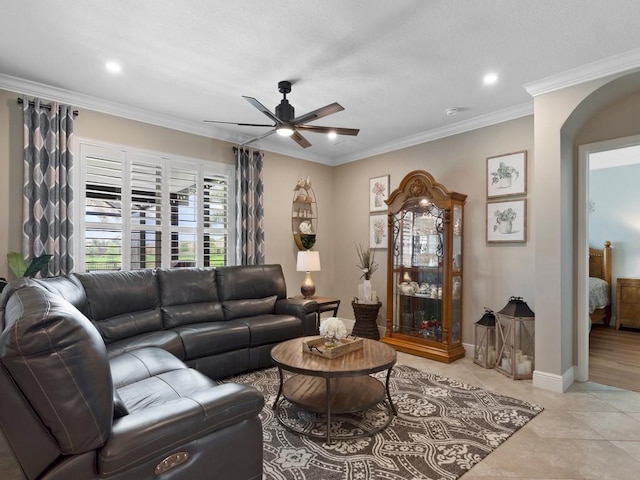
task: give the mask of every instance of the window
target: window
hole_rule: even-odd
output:
[[[127,148],[107,147],[79,141],[81,191],[78,203],[78,270],[90,271],[107,270],[128,270],[159,267],[220,266],[234,263],[234,169],[230,165],[142,152]]]

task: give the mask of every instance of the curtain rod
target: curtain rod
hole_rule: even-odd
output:
[[[24,103],[24,99],[22,97],[18,97],[17,100],[18,104],[22,104]],[[50,110],[51,109],[51,105],[49,104],[41,104],[41,106],[45,108]],[[79,114],[78,110],[73,110],[73,112],[72,112],[74,116],[78,116]],[[35,104],[35,102],[30,100],[29,103],[30,106],[34,106]]]

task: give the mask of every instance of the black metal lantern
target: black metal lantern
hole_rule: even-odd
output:
[[[492,310],[485,308],[485,312],[481,319],[475,323],[474,338],[474,349],[473,362],[485,368],[494,368],[496,361],[496,318]]]
[[[514,379],[528,379],[532,378],[534,368],[535,338],[534,324],[535,314],[521,297],[511,297],[507,305],[496,314],[496,327],[497,332],[496,343],[497,356],[495,369]]]

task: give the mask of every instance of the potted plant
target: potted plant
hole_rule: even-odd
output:
[[[502,211],[498,210],[495,210],[494,215],[496,219],[496,223],[493,228],[495,233],[496,230],[503,234],[508,234],[512,232],[512,224],[515,219],[517,215],[515,211],[511,208]]]
[[[21,254],[17,252],[11,252],[7,254],[8,266],[16,278],[29,277],[34,277],[48,264],[52,257],[52,255],[45,254],[35,258],[27,265]],[[0,277],[0,291],[1,293],[8,283],[7,279]]]
[[[514,176],[517,180],[519,173],[513,166],[507,166],[504,162],[500,162],[497,170],[491,173],[492,177],[492,185],[499,184],[499,188],[507,188],[511,186],[512,179]]]
[[[359,261],[357,266],[361,271],[362,273],[360,277],[364,279],[361,285],[362,289],[362,294],[360,294],[360,285],[358,298],[363,300],[365,302],[370,302],[373,300],[370,280],[372,275],[378,269],[378,265],[375,261],[375,251],[370,249],[369,247],[365,248],[360,244],[356,244],[356,249]]]

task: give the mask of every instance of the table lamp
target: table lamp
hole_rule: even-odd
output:
[[[304,298],[311,298],[314,294],[316,289],[311,276],[311,271],[321,271],[319,256],[319,252],[307,250],[308,251],[299,251],[297,258],[297,271],[305,271],[305,278],[301,286],[301,292]]]

